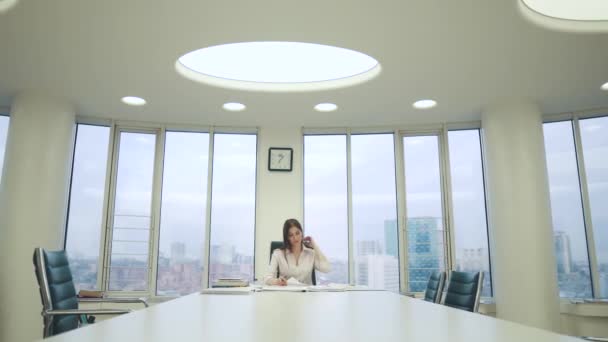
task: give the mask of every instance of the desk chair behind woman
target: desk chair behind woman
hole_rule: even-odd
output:
[[[303,231],[300,223],[294,219],[289,219],[285,221],[283,228],[283,238],[284,248],[276,249],[272,254],[269,268],[264,280],[265,284],[270,285],[287,285],[286,280],[292,277],[302,283],[312,285],[312,273],[313,269],[325,273],[331,271],[331,265],[314,240],[310,237],[303,237]]]

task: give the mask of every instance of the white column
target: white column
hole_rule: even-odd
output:
[[[550,203],[542,127],[542,114],[535,104],[524,101],[514,102],[488,107],[482,115],[482,128],[487,169],[491,250],[492,254],[492,267],[497,316],[499,318],[554,331],[559,331],[559,300],[550,211]]]
[[[74,137],[75,115],[73,108],[65,101],[30,92],[18,95],[12,105],[2,181],[0,188],[0,310],[0,341],[30,341],[42,337],[42,318],[40,314],[42,307],[32,261],[34,247],[43,247],[52,250],[63,249],[63,244],[68,188]]]

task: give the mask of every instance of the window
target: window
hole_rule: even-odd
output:
[[[588,192],[588,197],[593,239],[593,241],[588,243],[593,246],[597,265],[597,290],[596,297],[608,298],[608,211],[605,209],[608,202],[608,117],[602,117],[588,119],[580,120],[580,130],[582,149],[584,160]]]
[[[114,127],[77,124],[66,238],[66,249],[70,258],[77,289],[98,289],[106,291],[141,292],[163,296],[178,296],[196,292],[206,285],[203,281],[212,282],[221,277],[239,277],[254,280],[254,235],[255,227],[257,134],[223,134],[189,131],[167,131],[163,128]]]
[[[552,214],[554,249],[556,258],[559,290],[562,297],[591,297],[592,291],[589,260],[588,255],[580,187],[572,123],[570,120],[561,122],[547,123],[543,125]]]
[[[157,295],[184,295],[200,290],[202,277],[204,270],[203,259],[206,219],[209,152],[209,133],[173,132],[166,132],[165,144],[159,246],[157,284]]]
[[[313,237],[331,263],[332,269],[328,274],[316,272],[317,284],[338,283],[349,283],[348,234],[347,164],[346,149],[346,135],[306,135],[304,139],[304,228],[305,234]]]
[[[152,199],[156,142],[156,133],[123,132],[119,136],[119,143],[113,216],[110,262],[109,284],[108,289],[112,291],[144,291],[148,289],[149,271],[149,245],[152,220]]]
[[[7,138],[9,122],[9,117],[7,116],[0,115],[0,183],[3,171],[3,164]]]
[[[357,285],[366,285],[373,288],[381,288],[395,292],[399,292],[399,263],[395,169],[394,142],[393,134],[362,134],[351,136],[352,200],[355,279]]]
[[[426,287],[431,271],[445,271],[445,258],[442,195],[438,140],[438,136],[405,136],[403,140],[405,179],[406,209],[407,217],[408,283],[409,292],[423,292]]]
[[[69,259],[76,289],[98,289],[99,255],[102,232],[103,232],[104,198],[106,186],[107,160],[110,137],[110,127],[77,124],[77,129],[73,163],[67,224],[66,249]]]
[[[480,137],[478,128],[473,130],[448,131],[448,141],[450,166],[451,192],[453,219],[453,226],[452,230],[454,237],[455,261],[453,267],[457,271],[473,272],[484,271],[484,280],[481,296],[490,298],[492,294],[486,213],[484,181]]]
[[[253,270],[254,254],[256,190],[256,176],[257,136],[252,134],[214,134],[214,142],[212,184],[212,189],[210,245],[210,270],[209,278],[211,283],[220,278],[231,277],[243,278],[253,281],[254,274]]]

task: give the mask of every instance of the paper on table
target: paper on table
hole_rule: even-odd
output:
[[[203,289],[200,294],[237,294],[241,295],[246,294],[250,294],[254,291],[254,287],[249,286],[247,287],[238,287],[222,288],[224,287],[216,288],[211,288]]]
[[[307,285],[300,282],[296,279],[292,277],[290,277],[287,281],[287,285],[294,286],[305,286]]]
[[[329,283],[331,284],[323,285],[308,286],[308,291],[313,292],[339,292],[346,291],[349,286],[348,284],[343,284]]]
[[[273,291],[294,292],[306,292],[307,290],[307,286],[300,286],[292,285],[282,286],[278,286],[272,285],[274,286],[263,286],[261,290],[262,291]]]

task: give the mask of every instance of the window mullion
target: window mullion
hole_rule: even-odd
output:
[[[114,145],[115,140],[114,137],[115,127],[113,123],[110,126],[110,131],[109,133],[110,137],[108,147],[108,156],[106,162],[106,171],[104,187],[102,215],[102,220],[100,232],[99,253],[98,261],[97,284],[96,288],[100,290],[105,290],[104,283],[105,285],[105,266],[106,244],[108,232],[107,225],[108,217],[107,213],[109,209],[109,203],[111,195],[111,191],[110,186],[111,186],[112,168],[114,156]]]
[[[350,284],[356,284],[355,273],[354,246],[353,225],[352,198],[352,169],[351,146],[351,131],[352,130],[348,129],[346,135],[346,149],[347,157],[346,155],[347,167],[347,200],[348,244],[348,278]]]
[[[103,285],[102,290],[105,292],[109,291],[109,282],[110,264],[111,246],[113,230],[112,231],[115,205],[116,187],[115,188],[118,166],[118,153],[120,145],[120,130],[113,122],[112,127],[112,138],[110,143],[111,155],[108,161],[109,168],[109,180],[107,186],[107,200],[104,205],[106,206],[104,237],[105,237],[103,253]]]
[[[396,188],[397,202],[398,234],[399,245],[398,245],[400,268],[399,266],[400,276],[400,290],[403,292],[409,292],[407,267],[408,263],[406,223],[405,182],[404,156],[403,151],[403,139],[398,130],[394,130],[394,153],[396,173]]]
[[[205,232],[205,237],[203,249],[203,259],[201,263],[205,268],[202,273],[202,279],[201,284],[202,288],[209,288],[210,256],[210,243],[211,223],[212,187],[213,171],[214,149],[215,132],[212,127],[209,132],[208,166],[207,183],[207,196],[206,209]]]
[[[444,220],[444,234],[445,242],[444,247],[446,272],[447,271],[454,269],[455,264],[455,228],[453,216],[453,203],[451,193],[451,186],[450,163],[447,130],[444,125],[444,128],[439,137],[440,174],[442,187],[443,210]]]
[[[572,121],[573,125],[573,129],[575,148],[579,179],[579,183],[581,194],[581,198],[583,206],[583,214],[585,229],[587,240],[587,247],[590,266],[592,285],[592,292],[594,297],[599,297],[600,292],[599,275],[596,250],[595,251],[595,246],[589,196],[587,179],[580,130],[579,120],[576,116]]]
[[[164,127],[157,131],[153,180],[152,195],[152,203],[150,232],[149,251],[148,293],[151,295],[156,295],[157,287],[158,260],[159,250],[160,224],[162,191],[165,145],[166,131]]]

